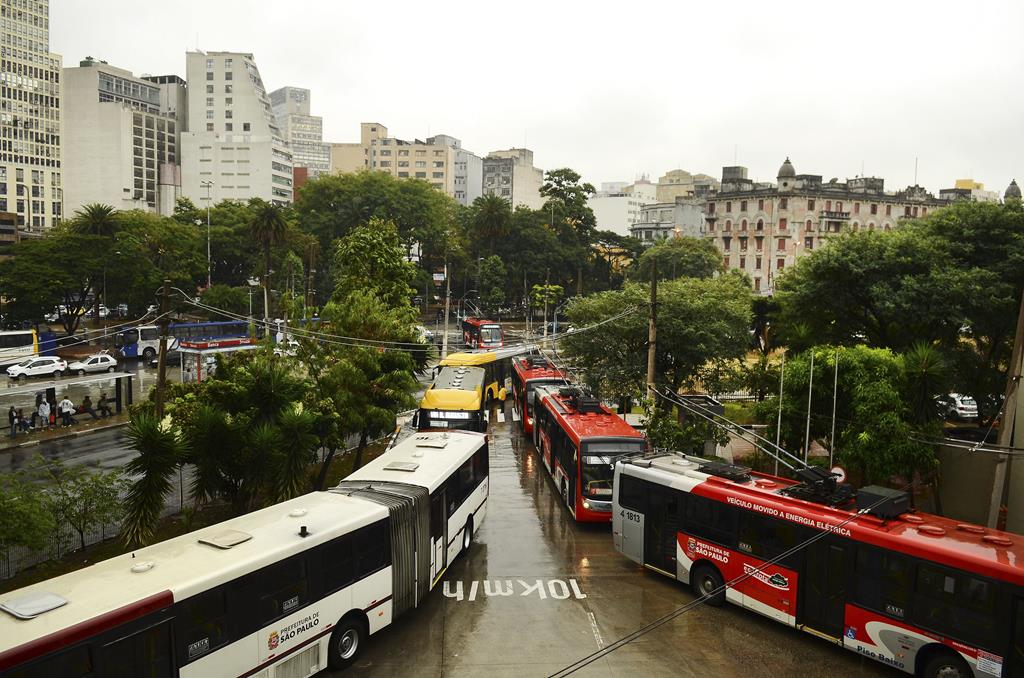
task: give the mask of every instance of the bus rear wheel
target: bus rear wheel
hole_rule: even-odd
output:
[[[473,532],[473,518],[471,514],[467,520],[464,531],[463,542],[463,551],[468,551],[468,550],[472,544]]]
[[[959,656],[950,651],[943,650],[936,653],[928,660],[921,675],[925,678],[971,678],[973,674],[965,661]]]
[[[143,355],[144,359],[148,361],[152,360],[156,353],[154,349],[150,347],[144,348]]]
[[[338,670],[345,669],[356,661],[362,650],[367,634],[366,626],[363,621],[355,617],[345,617],[332,632],[328,653],[328,661],[330,668]]]
[[[717,607],[723,605],[725,601],[724,579],[715,567],[707,564],[700,564],[691,573],[691,584],[694,595],[699,598],[706,597],[705,602],[709,605]]]

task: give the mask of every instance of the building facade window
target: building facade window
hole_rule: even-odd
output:
[[[726,210],[725,208],[726,213],[731,213],[732,204],[730,200],[725,203],[726,208]]]
[[[746,200],[742,200],[741,202],[740,200],[740,211],[742,212],[746,212],[747,210],[747,202]]]
[[[886,216],[891,216],[891,210],[892,206],[890,205],[886,205],[886,207],[885,212]]]
[[[748,220],[745,219],[741,220],[741,226],[740,230],[742,231],[746,231],[747,229],[747,221]]]
[[[727,233],[731,231],[731,222],[730,220],[726,220],[724,229]]]
[[[780,257],[777,261],[776,269],[779,271],[783,270],[785,267],[785,259],[781,258]]]
[[[232,71],[229,71],[225,72],[225,80],[233,80],[233,73]]]
[[[786,230],[787,228],[788,223],[786,218],[780,218],[779,221],[779,229],[782,230]]]
[[[809,237],[805,237],[804,242],[805,249],[812,250],[814,246],[813,237],[807,236]]]
[[[878,210],[878,204],[874,203],[870,205],[870,214],[875,215],[877,214]]]
[[[860,203],[854,203],[854,207],[853,212],[855,214],[859,214],[860,210]]]
[[[211,70],[206,73],[206,80],[211,82],[214,78],[214,74]]]
[[[763,211],[765,203],[764,199],[759,199],[758,202],[758,210],[759,210]]]
[[[780,209],[788,209],[788,198],[783,196],[780,200]]]
[[[777,240],[777,250],[782,251],[786,250],[786,241],[784,238],[780,238],[778,239]]]
[[[813,199],[808,199],[807,204],[807,209],[810,210],[814,210],[815,208],[815,200]]]

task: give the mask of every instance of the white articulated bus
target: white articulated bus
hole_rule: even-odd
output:
[[[368,636],[389,625],[396,616],[418,606],[454,557],[468,546],[485,513],[488,490],[488,448],[485,434],[460,432],[418,432],[328,491],[312,493],[93,565],[85,569],[0,595],[0,674],[8,678],[220,677],[305,678],[327,667],[344,668],[355,661]]]

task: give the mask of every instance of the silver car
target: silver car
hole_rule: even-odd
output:
[[[106,353],[99,353],[79,361],[72,362],[68,366],[69,371],[81,375],[88,373],[114,372],[117,368],[117,360],[112,356]]]

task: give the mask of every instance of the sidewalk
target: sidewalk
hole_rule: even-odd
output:
[[[79,423],[68,428],[62,428],[58,425],[53,428],[31,431],[27,434],[19,433],[15,438],[9,437],[9,431],[5,428],[0,436],[0,451],[8,450],[33,446],[46,442],[85,435],[101,431],[125,426],[130,421],[127,412],[104,418],[93,420],[86,413],[84,422],[81,414],[76,415]]]

